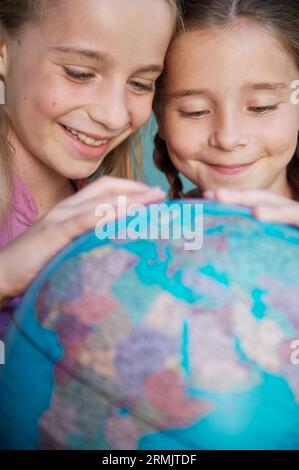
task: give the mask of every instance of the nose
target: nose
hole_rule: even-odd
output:
[[[89,107],[88,112],[91,119],[105,127],[108,130],[117,133],[119,133],[127,129],[130,125],[130,111],[129,113],[126,91],[126,86],[118,81],[110,81],[105,87],[101,87],[101,92],[93,103]]]
[[[210,145],[218,148],[222,150],[227,152],[232,151],[245,146],[248,144],[248,137],[242,125],[241,117],[238,113],[231,111],[226,112],[219,116],[215,124],[213,131],[210,136]]]

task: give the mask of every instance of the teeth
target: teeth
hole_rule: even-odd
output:
[[[95,147],[100,146],[106,144],[108,140],[107,139],[103,140],[96,140],[90,137],[85,135],[86,134],[79,133],[75,130],[71,128],[67,127],[66,126],[66,130],[74,137],[88,145]]]

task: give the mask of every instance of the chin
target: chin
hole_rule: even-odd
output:
[[[100,164],[96,166],[91,167],[90,165],[85,165],[83,164],[81,165],[77,163],[76,166],[73,162],[73,164],[69,164],[66,168],[54,168],[55,171],[59,174],[70,180],[84,179],[90,177],[98,168]]]
[[[76,180],[85,179],[90,177],[95,173],[98,168],[99,167],[95,168],[95,169],[87,171],[81,171],[69,173],[65,176],[69,179],[72,180]]]

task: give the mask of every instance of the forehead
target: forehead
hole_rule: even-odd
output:
[[[175,21],[173,9],[167,0],[117,0],[60,0],[53,2],[47,2],[44,9],[43,22],[35,27],[42,37],[43,42],[52,47],[64,45],[65,47],[80,43],[82,48],[105,49],[117,60],[126,55],[127,59],[134,58],[141,59],[151,62],[161,55],[161,50],[168,45]],[[128,49],[132,52],[134,48],[134,55],[128,56]]]
[[[176,84],[183,81],[191,85],[200,82],[210,86],[221,87],[231,84],[233,86],[240,85],[244,82],[266,81],[271,80],[279,81],[292,80],[297,77],[298,72],[293,58],[280,41],[268,30],[252,22],[244,21],[238,24],[217,28],[195,29],[182,34],[173,41],[166,58],[166,70],[169,84]]]

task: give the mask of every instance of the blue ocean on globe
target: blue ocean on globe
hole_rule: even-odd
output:
[[[52,260],[29,288],[6,335],[6,363],[0,369],[0,448],[5,449],[90,449],[111,450],[144,449],[148,450],[257,449],[299,449],[299,230],[291,226],[261,223],[254,219],[248,209],[193,199],[167,202],[160,220],[153,216],[150,207],[136,220],[131,216],[121,220],[116,230],[114,223],[78,238]],[[149,237],[150,226],[155,234],[171,227],[169,239]],[[166,218],[169,209],[174,209],[174,220]],[[191,242],[192,226],[197,237]]]

